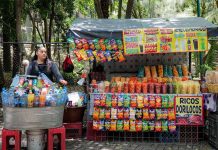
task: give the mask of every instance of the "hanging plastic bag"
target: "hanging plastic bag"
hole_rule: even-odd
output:
[[[69,54],[68,54],[65,59],[63,63],[63,64],[62,68],[63,66],[63,71],[66,72],[73,72],[74,68],[74,66],[72,62]]]

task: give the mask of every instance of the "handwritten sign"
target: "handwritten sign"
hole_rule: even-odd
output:
[[[202,125],[204,124],[203,109],[203,100],[202,96],[176,96],[175,99],[175,103],[176,121],[176,125]]]

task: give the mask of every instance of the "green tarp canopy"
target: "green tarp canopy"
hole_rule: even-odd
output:
[[[75,20],[67,33],[67,37],[92,39],[97,38],[114,38],[121,39],[122,37],[122,31],[126,29],[147,28],[175,28],[179,29],[184,28],[207,28],[208,32],[208,36],[209,38],[218,37],[218,26],[213,24],[209,22],[203,18],[199,17],[189,17],[185,18],[171,18],[167,19],[161,18],[137,19],[77,19]]]

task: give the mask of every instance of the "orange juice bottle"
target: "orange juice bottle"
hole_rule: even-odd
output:
[[[39,97],[39,107],[44,107],[45,106],[46,96],[45,94],[41,94]]]
[[[28,102],[28,107],[33,107],[34,96],[35,96],[32,92],[32,90],[30,90],[27,98]]]

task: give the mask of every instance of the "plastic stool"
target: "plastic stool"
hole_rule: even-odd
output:
[[[81,138],[82,136],[82,122],[76,122],[74,123],[64,123],[65,128],[68,129],[77,129],[78,131],[78,136],[77,137]]]
[[[61,145],[61,150],[65,150],[66,148],[65,140],[66,134],[65,128],[63,125],[62,127],[56,128],[54,128],[48,129],[48,150],[53,150],[53,136],[56,134],[60,134],[61,136],[61,143],[60,141]]]
[[[15,150],[20,150],[21,148],[21,132],[18,130],[8,130],[3,128],[2,133],[2,150],[7,150],[7,146],[9,145],[9,141],[7,139],[10,137],[14,137],[15,139]]]

